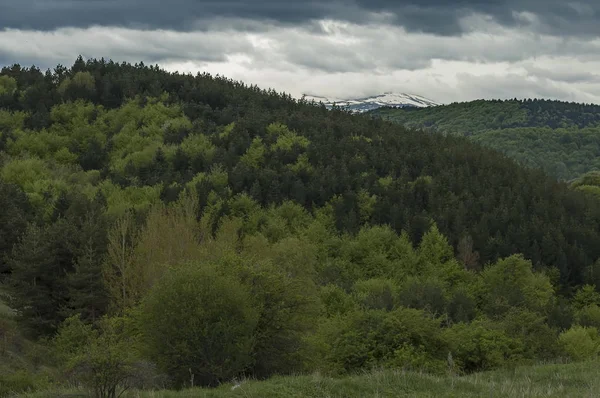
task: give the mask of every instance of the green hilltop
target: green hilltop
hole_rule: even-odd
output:
[[[533,99],[521,100],[514,100],[483,100],[445,105],[427,108],[404,108],[400,109],[382,108],[372,111],[371,115],[395,122],[414,129],[464,136],[476,142],[504,153],[527,167],[541,169],[553,176],[562,180],[572,180],[588,172],[600,169],[600,105]]]

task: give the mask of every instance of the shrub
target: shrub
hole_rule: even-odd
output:
[[[580,360],[591,359],[597,357],[600,351],[600,338],[598,334],[598,330],[594,327],[573,326],[571,329],[563,332],[559,335],[559,341],[566,355],[573,360]]]
[[[0,397],[7,397],[22,393],[45,389],[50,385],[48,379],[42,376],[33,374],[23,370],[19,370],[11,373],[0,374]]]
[[[215,268],[196,264],[189,265],[169,272],[155,285],[143,302],[139,313],[140,325],[145,347],[150,358],[156,362],[160,369],[167,373],[178,386],[183,386],[189,379],[192,384],[196,380],[198,385],[214,385],[238,375],[250,367],[253,362],[252,351],[255,341],[254,333],[258,320],[258,313],[253,306],[253,299],[247,288],[235,278],[222,275]]]
[[[65,375],[75,381],[81,383],[92,392],[95,398],[115,398],[121,396],[124,391],[132,387],[139,385],[146,373],[144,363],[138,359],[136,347],[136,340],[128,318],[102,318],[95,327],[84,323],[78,315],[64,320],[54,341],[55,354],[61,368]]]
[[[461,370],[467,373],[492,369],[503,365],[515,357],[522,349],[521,343],[516,339],[512,339],[504,332],[493,327],[494,325],[483,320],[476,320],[470,324],[460,323],[454,325],[443,332],[443,337],[456,364]]]
[[[460,291],[455,292],[448,303],[447,308],[447,313],[451,321],[456,322],[470,322],[477,316],[477,305],[474,299],[467,292],[458,290]]]
[[[404,285],[399,294],[399,303],[406,307],[418,309],[426,311],[436,315],[442,315],[446,310],[446,297],[445,299],[443,288],[440,282],[434,280],[426,281],[420,281],[415,278]]]
[[[312,355],[305,339],[316,327],[315,320],[322,311],[317,288],[311,280],[303,275],[299,268],[307,265],[299,259],[286,264],[276,260],[255,262],[245,258],[237,258],[241,265],[237,270],[253,299],[253,305],[258,314],[258,320],[254,334],[255,338],[252,355],[255,361],[250,371],[253,377],[264,378],[276,374],[288,374],[307,371],[305,363]]]
[[[597,304],[593,304],[584,307],[577,311],[576,311],[575,315],[576,321],[580,326],[600,328],[600,308]]]
[[[482,274],[485,292],[484,309],[489,317],[496,318],[500,317],[513,307],[525,308],[533,311],[542,312],[554,299],[554,291],[550,280],[546,275],[533,272],[531,261],[525,259],[523,255],[518,254],[501,260],[485,269]]]
[[[443,343],[440,338],[440,322],[428,316],[422,311],[414,309],[398,308],[392,311],[378,310],[359,311],[351,313],[344,317],[334,319],[324,324],[319,331],[319,339],[327,349],[323,354],[326,368],[336,373],[342,373],[384,366],[415,368],[427,370],[434,370],[439,369],[437,358],[442,358],[447,352]]]
[[[354,287],[354,291],[357,301],[366,309],[381,309],[391,311],[395,306],[396,287],[391,280],[383,279],[369,279],[369,280],[357,282]]]
[[[546,324],[546,318],[539,314],[528,310],[518,309],[511,309],[505,316],[501,323],[502,328],[509,337],[520,340],[523,350],[521,354],[522,359],[530,361],[544,359],[552,359],[559,355],[559,350],[557,337],[557,333]]]
[[[351,296],[338,286],[330,284],[323,287],[320,292],[320,296],[324,312],[327,317],[338,315],[344,315],[355,309],[356,306]]]

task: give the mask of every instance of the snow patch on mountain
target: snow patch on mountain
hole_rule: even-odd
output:
[[[368,97],[348,99],[332,98],[309,95],[303,95],[307,101],[313,101],[317,103],[323,103],[326,107],[331,108],[334,104],[339,107],[346,108],[352,112],[357,113],[365,112],[386,106],[397,107],[423,107],[436,106],[440,104],[421,96],[410,94],[388,92],[384,94]]]

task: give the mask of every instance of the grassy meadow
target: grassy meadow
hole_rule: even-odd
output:
[[[600,362],[581,362],[562,365],[558,364],[533,366],[479,373],[462,377],[445,376],[441,377],[398,370],[375,371],[337,379],[318,375],[283,377],[275,377],[267,381],[244,381],[226,384],[217,389],[207,389],[199,388],[180,391],[130,392],[122,395],[131,398],[179,398],[266,397],[283,398],[368,397],[497,397],[515,398],[520,397],[597,397],[600,390]],[[85,393],[74,390],[67,391],[48,391],[22,395],[29,398],[56,397],[86,397]]]

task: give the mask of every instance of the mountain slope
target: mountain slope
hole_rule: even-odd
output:
[[[511,101],[488,101],[481,100],[465,103],[457,103],[430,108],[418,109],[378,109],[371,112],[372,115],[401,124],[407,127],[466,136],[475,141],[498,150],[529,167],[542,169],[559,179],[572,180],[592,170],[600,170],[600,106],[541,100]]]
[[[361,113],[384,107],[398,107],[402,108],[411,107],[426,107],[440,105],[433,101],[421,96],[409,94],[388,92],[383,94],[369,97],[346,99],[336,99],[317,96],[313,96],[307,95],[303,97],[308,101],[313,101],[317,103],[322,103],[328,108],[332,108],[334,105],[348,110],[354,113]]]
[[[581,283],[584,269],[600,257],[600,209],[582,196],[536,172],[523,169],[501,155],[460,138],[424,135],[389,123],[320,108],[279,93],[267,92],[235,82],[204,75],[194,78],[139,65],[120,65],[98,61],[78,61],[71,70],[55,77],[34,69],[4,68],[1,73],[16,82],[16,92],[1,96],[3,128],[0,150],[7,152],[0,178],[25,190],[39,217],[49,219],[67,191],[81,191],[89,195],[101,194],[108,202],[110,213],[127,206],[138,206],[160,198],[174,198],[188,185],[202,183],[202,201],[214,200],[213,189],[224,201],[230,195],[246,192],[263,206],[291,199],[310,209],[332,206],[339,231],[357,232],[363,223],[388,224],[399,230],[406,230],[417,243],[433,219],[455,248],[464,235],[472,236],[482,264],[518,252],[542,265],[560,268],[564,284]],[[224,187],[206,177],[218,170],[225,177]],[[365,195],[376,198],[365,214]],[[400,114],[420,115],[418,110]],[[17,232],[5,231],[8,237]]]
[[[288,95],[208,75],[181,75],[142,65],[79,59],[69,70],[58,66],[53,73],[15,66],[2,69],[0,81],[0,273],[6,290],[2,300],[13,310],[19,331],[29,338],[49,337],[49,351],[39,351],[34,362],[57,369],[48,383],[81,384],[88,390],[128,388],[135,384],[149,388],[221,385],[233,379],[261,379],[280,374],[350,374],[374,368],[409,369],[436,374],[460,374],[557,358],[590,359],[599,356],[600,338],[581,326],[599,326],[600,201],[538,171],[526,169],[500,153],[453,135],[425,134],[382,120],[294,100]],[[15,392],[31,388],[22,384],[9,388]],[[596,181],[592,174],[582,182],[586,186]]]

